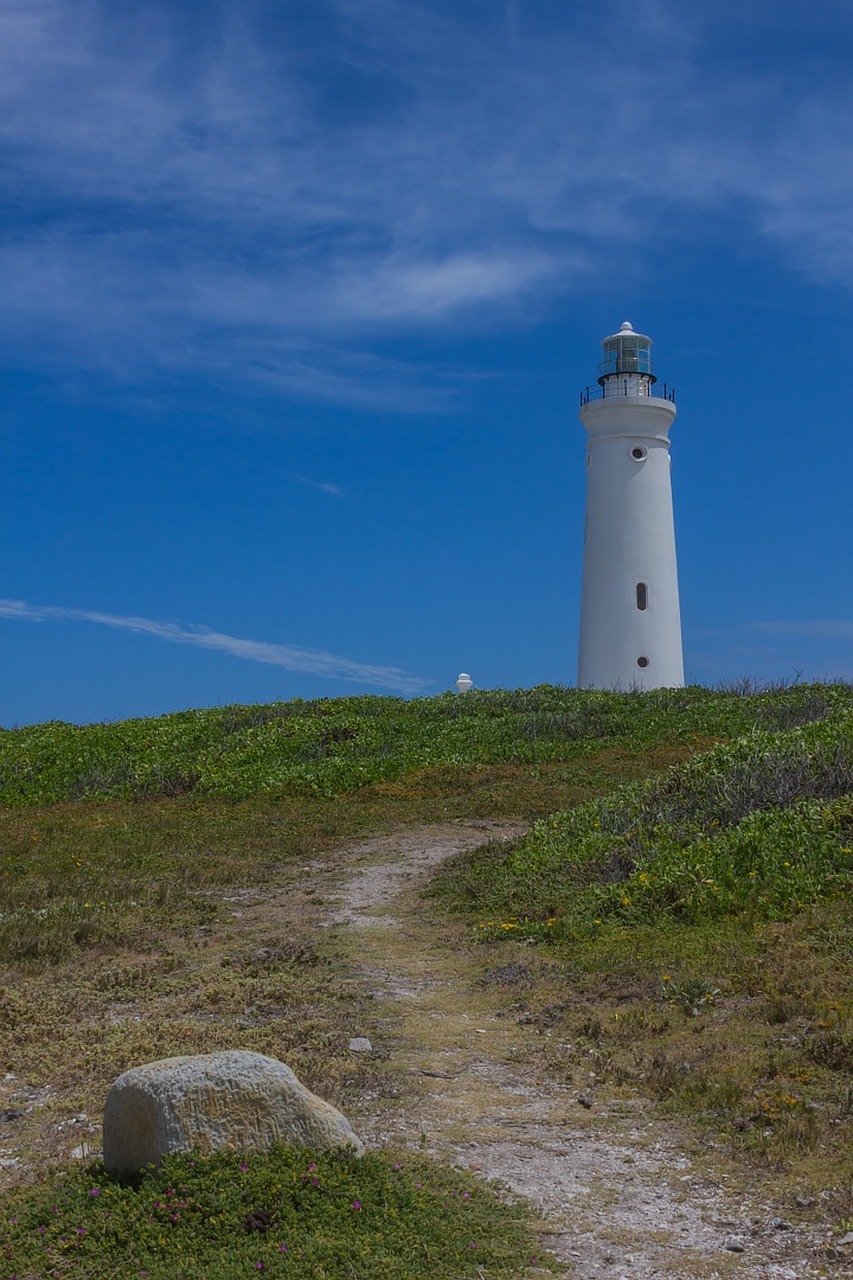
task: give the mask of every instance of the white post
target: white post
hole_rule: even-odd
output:
[[[596,390],[583,392],[580,415],[587,437],[587,486],[578,675],[581,688],[622,689],[684,686],[684,674],[670,471],[669,429],[676,415],[674,399],[664,386],[663,395],[656,394],[651,362],[651,340],[625,322],[618,333],[603,339],[604,359]]]

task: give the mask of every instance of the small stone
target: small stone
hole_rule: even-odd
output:
[[[815,1202],[813,1197],[807,1196],[797,1196],[795,1199],[796,1206],[800,1208],[807,1208],[812,1206]]]
[[[772,1220],[772,1226],[777,1229],[782,1230],[786,1230],[790,1229],[790,1224],[781,1217],[774,1217]]]
[[[97,1152],[89,1145],[83,1143],[74,1148],[70,1155],[71,1160],[90,1161],[100,1158],[101,1153]]]
[[[371,1041],[365,1037],[356,1037],[349,1040],[349,1051],[357,1053],[369,1053],[373,1051],[373,1047]]]
[[[726,1250],[733,1253],[741,1253],[745,1252],[745,1247],[742,1242],[735,1240],[728,1240],[725,1245]]]
[[[22,1118],[25,1113],[23,1110],[12,1108],[10,1108],[0,1112],[0,1121],[5,1122],[10,1122]]]
[[[847,1233],[836,1241],[834,1242],[838,1245],[846,1247],[853,1245],[853,1231]]]
[[[587,1095],[578,1095],[577,1102],[586,1109],[591,1109],[593,1106],[593,1102]]]

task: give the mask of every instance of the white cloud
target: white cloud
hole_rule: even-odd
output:
[[[372,407],[431,409],[435,370],[413,368],[383,388],[365,376],[368,362],[343,370],[339,349],[365,352],[373,336],[412,326],[474,324],[588,283],[589,274],[636,270],[636,247],[660,235],[690,235],[692,213],[745,207],[754,227],[809,273],[853,282],[850,89],[843,75],[823,77],[769,61],[759,70],[735,54],[760,44],[768,18],[723,0],[694,9],[675,0],[617,0],[608,11],[518,4],[450,8],[422,0],[334,0],[312,7],[310,32],[301,45],[290,6],[207,7],[204,25],[181,4],[112,5],[96,0],[8,0],[0,19],[0,126],[14,211],[0,256],[0,328],[15,358],[82,362],[118,377],[155,372],[227,370],[230,378]],[[843,9],[824,0],[827,24],[843,20]],[[449,404],[447,379],[438,371],[438,398]],[[715,48],[724,36],[736,52],[724,60]],[[774,22],[795,20],[782,3],[774,7]]]
[[[442,318],[460,307],[521,297],[553,267],[546,254],[520,250],[515,252],[487,254],[465,253],[430,260],[394,256],[372,266],[366,273],[363,268],[344,269],[333,290],[333,310],[336,315],[359,320],[384,320],[407,319],[415,322]]]
[[[245,660],[282,667],[292,671],[412,694],[424,692],[429,683],[398,668],[366,664],[319,650],[305,649],[237,637],[203,628],[188,628],[172,623],[131,616],[117,615],[81,609],[34,605],[22,601],[0,600],[0,616],[12,620],[36,622],[55,621],[72,621],[92,623],[137,634],[147,635],[170,642],[223,652]]]

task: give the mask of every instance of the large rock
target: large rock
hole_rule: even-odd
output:
[[[103,1156],[106,1167],[116,1173],[134,1173],[149,1164],[158,1164],[164,1155],[174,1152],[231,1150],[244,1152],[265,1150],[278,1141],[319,1149],[353,1147],[359,1155],[365,1150],[343,1114],[303,1086],[284,1062],[249,1051],[227,1051],[205,1055],[169,1058],[145,1064],[125,1072],[110,1087],[105,1106],[103,1132]]]

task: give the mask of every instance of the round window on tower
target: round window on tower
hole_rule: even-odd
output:
[[[646,656],[641,656],[637,658],[637,666],[644,669],[649,666],[649,658]]]
[[[648,457],[648,452],[646,448],[642,446],[634,446],[631,450],[631,458],[638,462],[644,461]]]

